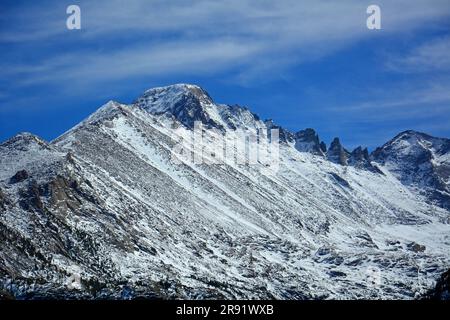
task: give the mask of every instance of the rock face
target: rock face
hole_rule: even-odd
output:
[[[259,118],[254,114],[250,112],[247,108],[236,105],[230,106],[229,105],[215,104],[207,92],[198,86],[187,84],[177,84],[172,86],[156,88],[148,90],[135,102],[136,106],[156,115],[164,114],[169,115],[177,119],[180,123],[189,128],[194,128],[195,121],[201,122],[204,126],[221,130],[230,129],[234,130],[238,128],[245,129],[254,129],[262,124]]]
[[[327,152],[327,158],[328,160],[337,164],[343,165],[347,165],[350,154],[341,144],[339,138],[336,137],[332,142]]]
[[[205,124],[221,128],[222,125],[213,119],[207,109],[208,107],[213,108],[211,99],[207,93],[199,87],[195,86],[181,84],[172,86],[151,89],[147,91],[136,101],[136,105],[154,114],[169,114],[175,117],[186,126],[190,128],[194,128],[194,121],[198,120]]]
[[[12,178],[11,176],[10,183],[14,184],[15,183],[16,183],[26,180],[29,176],[27,171],[25,170],[19,170]]]
[[[316,133],[314,129],[308,128],[309,129],[302,130],[296,133],[294,137],[295,141],[295,147],[298,151],[303,152],[308,152],[317,155],[325,156],[326,149],[326,145],[322,142],[320,142],[319,137]]]
[[[413,298],[432,287],[432,283],[447,269],[450,262],[450,248],[446,237],[450,234],[449,209],[441,203],[429,203],[418,187],[423,186],[429,192],[432,185],[413,185],[402,179],[400,162],[406,166],[406,158],[392,166],[393,152],[376,153],[378,164],[385,174],[376,173],[359,166],[367,162],[367,152],[361,149],[350,154],[335,139],[325,157],[318,150],[325,151],[312,131],[297,136],[300,142],[312,141],[313,149],[303,153],[296,149],[295,135],[281,128],[277,171],[267,171],[266,165],[259,162],[253,165],[231,162],[217,164],[190,162],[174,153],[182,137],[190,141],[194,120],[240,139],[246,130],[267,131],[277,126],[271,121],[262,121],[245,108],[216,104],[203,89],[192,85],[176,85],[147,91],[135,104],[125,105],[110,101],[85,120],[50,143],[30,134],[19,134],[0,145],[0,295],[26,299],[38,298],[248,298],[309,299],[339,298]],[[196,146],[208,157],[217,140],[206,138],[187,146],[187,154]],[[24,169],[28,178],[9,179]],[[445,172],[444,158],[440,158],[439,173]],[[435,164],[438,152],[436,144],[432,149]],[[243,157],[242,150],[236,150],[236,157]]]
[[[366,167],[370,162],[369,153],[367,148],[362,149],[361,145],[352,151],[350,155],[348,163],[356,167]]]
[[[320,148],[325,155],[327,151],[327,148],[325,142],[322,141],[320,144]]]
[[[5,195],[1,189],[0,187],[0,210],[6,210],[6,207],[9,203]]]
[[[356,148],[351,152],[348,162],[348,164],[357,168],[368,170],[379,174],[383,174],[378,168],[371,163],[371,161],[369,153],[367,148],[363,148],[360,146]]]
[[[404,184],[418,189],[432,202],[448,209],[450,208],[450,139],[438,138],[432,137],[426,134],[413,131],[405,131],[398,135],[381,147],[376,149],[371,156],[373,160],[381,164],[387,168]]]
[[[435,288],[431,289],[425,297],[425,299],[440,300],[450,300],[450,268],[449,270],[442,274],[442,275],[437,281]]]

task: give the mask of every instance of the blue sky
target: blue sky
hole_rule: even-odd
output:
[[[117,1],[17,1],[1,0],[0,8],[0,142],[21,131],[28,131],[50,140],[63,133],[110,99],[129,104],[147,88],[182,82],[198,84],[207,90],[216,102],[245,105],[263,118],[272,118],[279,124],[293,131],[313,126],[327,144],[337,135],[348,149],[361,145],[373,148],[387,141],[400,131],[412,129],[450,138],[450,0],[406,1],[402,0],[302,1],[297,0],[257,1],[238,0],[222,1]],[[381,7],[382,30],[368,30],[366,26],[366,7],[374,3]],[[67,30],[66,25],[66,7],[75,3],[81,7],[81,30]]]

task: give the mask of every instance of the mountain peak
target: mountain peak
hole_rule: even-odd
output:
[[[157,92],[166,91],[180,91],[197,93],[202,92],[207,94],[207,93],[204,89],[199,86],[194,84],[184,83],[178,83],[170,85],[157,87],[156,87],[148,89],[144,92],[144,94]]]
[[[213,100],[207,92],[199,86],[191,84],[183,84],[176,84],[162,87],[158,87],[146,90],[143,95],[138,98],[135,104],[153,113],[162,113],[173,110],[178,104],[188,102],[200,104],[212,104]]]
[[[96,122],[100,120],[106,119],[119,113],[123,112],[123,105],[118,102],[111,100],[110,100],[99,108],[97,111],[92,114],[81,123],[92,123]]]
[[[410,154],[416,156],[420,153],[425,152],[427,153],[432,152],[438,155],[442,155],[450,151],[450,139],[433,137],[425,133],[412,130],[407,130],[398,134],[382,146],[376,149],[373,153],[373,157],[383,161],[386,155],[394,156],[405,155]]]
[[[396,135],[391,141],[393,141],[401,139],[408,139],[412,137],[414,137],[418,138],[418,137],[427,139],[434,138],[429,135],[428,134],[413,130],[405,130]]]
[[[377,148],[371,155],[371,158],[378,163],[389,168],[392,173],[401,181],[406,185],[419,186],[423,189],[428,189],[432,200],[444,207],[450,208],[450,139],[433,137],[427,134],[411,130],[401,132],[381,147]]]
[[[245,129],[250,128],[254,129],[258,127],[259,117],[254,114],[244,107],[236,105],[217,104],[205,90],[199,86],[191,84],[176,84],[168,86],[150,89],[144,92],[145,93],[134,102],[135,106],[153,114],[167,114],[174,117],[185,126],[192,129],[196,121],[200,122],[205,126],[224,130],[228,128],[234,130],[238,128]]]
[[[327,159],[335,163],[343,165],[347,165],[350,154],[342,145],[339,139],[340,138],[335,137],[331,143],[330,147],[327,152]]]
[[[144,94],[135,101],[134,105],[153,114],[170,114],[176,118],[188,128],[194,128],[194,121],[201,121],[203,124],[214,127],[223,128],[223,125],[218,120],[220,117],[212,99],[206,91],[197,85],[187,84],[175,84],[169,86],[153,88],[145,91]]]
[[[16,149],[19,145],[36,144],[44,147],[48,147],[48,143],[44,140],[37,136],[31,133],[27,132],[20,132],[14,136],[4,142],[0,144],[0,146],[12,146]]]

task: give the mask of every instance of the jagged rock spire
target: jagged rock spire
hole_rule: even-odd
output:
[[[366,148],[363,149],[361,146],[359,146],[353,150],[350,155],[350,157],[348,163],[351,165],[357,166],[364,165],[370,162],[368,149]]]
[[[320,142],[319,137],[315,130],[311,128],[307,128],[296,133],[294,137],[295,141],[295,148],[302,152],[309,152],[313,154],[324,156],[326,151],[326,145],[325,147],[325,151],[323,145],[325,144]]]
[[[350,154],[341,144],[339,138],[336,137],[332,142],[327,152],[327,159],[332,162],[343,165],[347,165]]]

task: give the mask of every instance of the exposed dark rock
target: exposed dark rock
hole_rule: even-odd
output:
[[[419,243],[412,242],[408,244],[407,243],[407,248],[412,251],[417,253],[422,252],[424,252],[426,250],[426,246],[418,244]]]
[[[40,197],[40,192],[39,187],[36,181],[35,180],[31,180],[27,188],[25,189],[20,190],[19,194],[21,198],[19,202],[19,203],[24,210],[31,211],[36,210],[40,211],[43,210],[43,204]]]
[[[367,148],[362,149],[361,145],[352,151],[349,160],[349,165],[352,165],[356,167],[365,167],[369,164],[370,164],[369,154]]]
[[[324,151],[322,150],[321,143],[319,137],[313,129],[308,128],[298,132],[294,135],[295,143],[295,148],[302,152],[309,152],[313,154],[324,156]]]
[[[424,297],[425,299],[438,300],[450,300],[450,268],[449,270],[442,274],[442,276],[437,280],[435,288],[434,288],[428,292],[428,294]]]
[[[27,179],[29,176],[28,172],[25,170],[19,170],[14,176],[10,178],[10,183],[12,184],[21,182]]]
[[[1,188],[0,189],[0,208],[1,210],[5,210],[7,205],[9,204],[9,202],[6,196],[3,192]]]
[[[168,113],[172,115],[184,125],[189,128],[194,128],[194,121],[200,121],[205,127],[216,128],[222,130],[224,129],[222,125],[213,120],[203,106],[203,104],[211,104],[212,100],[208,93],[200,87],[181,84],[169,87],[161,88],[157,88],[149,90],[134,103],[136,105],[151,112],[156,114],[161,113]],[[164,96],[168,96],[167,104],[161,108],[155,109],[152,108],[152,102],[164,100]]]
[[[366,259],[366,257],[362,256],[364,257],[355,257],[346,261],[345,264],[345,265],[350,266],[356,266],[360,265],[364,263]]]
[[[68,192],[71,188],[75,189],[79,186],[78,185],[76,181],[69,181],[63,177],[59,176],[58,176],[50,182],[48,186],[48,192],[50,196],[51,201],[52,205],[62,201],[66,201],[70,200],[71,196]]]
[[[337,253],[336,251],[331,248],[327,247],[321,247],[316,251],[314,259],[316,262],[321,263],[336,265],[340,265],[344,262],[344,258]]]
[[[333,251],[330,248],[326,247],[321,247],[316,251],[316,255],[323,256],[331,253]]]
[[[14,300],[14,296],[10,293],[7,291],[3,289],[0,289],[0,300]]]
[[[66,159],[69,163],[73,164],[75,163],[74,159],[73,154],[72,152],[68,152],[66,155]]]
[[[337,174],[332,172],[329,172],[329,173],[340,185],[344,187],[352,189],[351,188],[351,187],[347,180],[346,180]]]
[[[341,144],[339,138],[336,137],[332,142],[327,152],[327,157],[329,161],[342,165],[347,165],[350,154]]]
[[[348,164],[357,168],[361,169],[365,169],[374,172],[382,174],[382,172],[375,166],[371,164],[369,153],[367,148],[363,149],[360,145],[352,151],[348,160]]]
[[[330,277],[334,278],[335,277],[345,277],[348,275],[345,273],[340,271],[332,270],[328,272],[330,276]]]
[[[360,239],[359,243],[362,247],[363,246],[371,248],[377,248],[378,250],[378,247],[374,242],[371,236],[366,232],[359,232],[356,236],[356,238]]]

